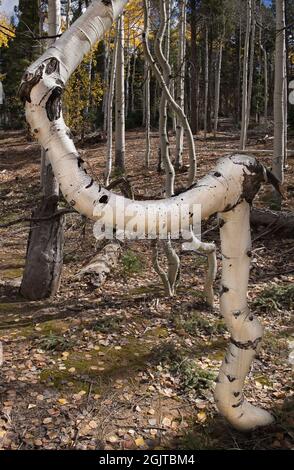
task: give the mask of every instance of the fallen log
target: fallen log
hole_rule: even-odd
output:
[[[90,262],[79,271],[76,276],[77,278],[86,277],[90,284],[96,287],[99,287],[106,281],[107,277],[111,271],[118,263],[121,253],[121,246],[119,242],[113,240],[105,245],[100,252],[93,257]]]
[[[266,229],[268,228],[272,235],[273,231],[276,235],[282,235],[285,237],[294,238],[294,212],[279,211],[275,211],[267,209],[261,209],[255,208],[251,211],[251,215],[250,219],[252,227],[255,228],[263,226],[265,229],[265,236],[267,231]]]

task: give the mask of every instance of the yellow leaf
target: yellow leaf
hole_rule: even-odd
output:
[[[141,447],[145,445],[145,442],[143,438],[141,437],[140,437],[136,439],[135,442],[135,443],[137,447]]]
[[[197,418],[199,422],[205,422],[207,418],[207,416],[205,412],[203,411],[202,411],[197,414]]]
[[[58,402],[62,405],[64,405],[68,403],[66,399],[65,398],[62,398],[58,399]]]

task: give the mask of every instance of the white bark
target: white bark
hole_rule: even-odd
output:
[[[71,0],[67,0],[66,18],[66,29],[69,29],[70,25],[71,13]]]
[[[130,39],[130,23],[128,20],[128,31],[127,40],[126,45],[127,43],[126,50],[126,68],[125,89],[125,114],[126,118],[128,117],[129,113],[129,100],[130,80],[131,60]]]
[[[247,134],[248,112],[248,59],[249,55],[250,35],[251,26],[252,8],[252,0],[247,0],[247,18],[246,29],[244,50],[243,63],[243,70],[242,93],[242,120],[241,125],[240,148],[241,150],[245,150],[246,143],[247,139]]]
[[[170,158],[170,148],[167,127],[167,104],[168,100],[162,88],[161,95],[159,113],[159,123],[160,145],[160,154],[164,169],[166,178],[165,182],[166,186],[166,195],[169,197],[174,194],[175,171]],[[160,26],[156,36],[154,49],[157,61],[162,70],[162,78],[165,84],[170,93],[170,84],[171,68],[167,58],[163,52],[163,45],[168,23],[166,4],[169,0],[160,0],[159,4],[160,6]],[[169,48],[165,51],[168,52]]]
[[[247,132],[249,127],[251,111],[252,92],[253,82],[254,66],[255,44],[256,17],[255,19],[256,11],[255,12],[256,7],[256,3],[255,0],[252,0],[252,12],[253,10],[252,19],[251,29],[250,52],[249,70],[248,91],[248,98],[247,96],[248,101],[247,106],[247,116],[246,131],[246,135],[247,137]],[[245,145],[246,147],[246,143],[245,141]]]
[[[137,58],[135,44],[134,42],[134,46],[133,63],[132,77],[131,84],[131,112],[134,113],[135,111],[135,85],[136,67],[136,60]]]
[[[105,185],[108,186],[111,173],[112,169],[112,158],[113,136],[113,107],[114,93],[116,73],[117,63],[118,45],[117,40],[118,42],[118,36],[116,33],[114,48],[112,56],[112,60],[111,73],[108,91],[107,98],[108,99],[107,106],[107,154],[106,158],[105,181]]]
[[[144,85],[144,99],[145,121],[146,147],[145,154],[145,165],[147,169],[149,167],[151,152],[151,147],[150,124],[151,120],[150,113],[150,71],[150,67],[147,61],[144,65],[145,70]],[[149,29],[149,18],[150,0],[147,0],[146,5],[144,8],[144,34],[146,38],[146,41],[148,41]]]
[[[136,222],[141,224],[148,234],[147,215],[151,205],[158,217],[153,229],[148,231],[157,236],[163,207],[173,213],[176,208],[183,208],[187,205],[192,219],[193,204],[201,204],[201,218],[205,219],[218,212],[223,213],[225,224],[222,228],[223,278],[224,292],[220,303],[232,336],[231,352],[237,357],[232,359],[226,370],[227,364],[223,365],[216,393],[219,408],[235,427],[246,429],[251,429],[258,426],[268,424],[270,420],[270,414],[243,403],[240,419],[235,413],[236,398],[234,392],[241,394],[244,378],[254,357],[255,350],[250,348],[248,341],[256,341],[260,334],[260,328],[255,320],[251,321],[247,315],[241,313],[239,321],[231,313],[246,308],[246,296],[249,267],[248,247],[249,233],[248,217],[250,212],[244,199],[251,201],[266,177],[265,168],[252,157],[236,155],[221,159],[216,168],[189,190],[172,198],[160,201],[133,201],[106,190],[83,171],[82,163],[63,120],[61,110],[61,98],[62,86],[90,48],[111,25],[121,12],[126,1],[120,0],[111,2],[93,1],[87,10],[58,41],[55,45],[47,50],[27,71],[23,79],[20,90],[20,96],[26,104],[26,117],[33,133],[45,148],[65,198],[79,212],[94,220],[103,220],[106,226],[112,227],[116,225],[117,230],[123,230],[127,222],[126,211],[131,208],[137,211]],[[180,230],[190,230],[191,220],[183,219]],[[171,231],[170,218],[166,230]],[[237,385],[239,390],[232,389],[232,384]],[[231,264],[225,259],[232,256]]]
[[[184,110],[185,98],[185,70],[186,40],[186,14],[187,0],[180,0],[179,5],[180,12],[179,27],[179,41],[178,64],[178,74],[179,74],[177,82],[177,102],[180,108]],[[176,168],[182,167],[183,159],[184,131],[184,128],[177,117],[176,134],[176,155],[175,164]]]
[[[110,63],[110,56],[111,58],[110,49],[110,36],[108,39],[104,41],[104,90],[102,107],[103,111],[103,131],[107,133],[108,119],[108,105],[109,99],[108,97],[110,85],[110,79],[109,75]]]
[[[275,176],[282,182],[284,181],[285,142],[285,127],[286,123],[285,106],[285,72],[286,68],[285,64],[286,58],[285,29],[285,4],[284,0],[276,0],[276,32],[275,55],[275,74],[274,97],[274,150],[272,162],[272,169]],[[275,197],[278,203],[281,204],[280,196],[275,192]]]
[[[122,14],[118,20],[118,33],[117,46],[117,71],[116,75],[115,98],[115,167],[124,173],[125,167],[125,83],[124,76],[125,78],[124,67],[124,14]]]
[[[60,0],[48,0],[48,35],[51,36],[55,36],[61,33],[61,5]],[[56,40],[54,37],[47,40],[48,47],[49,46],[51,46]]]
[[[48,197],[54,195],[59,196],[59,189],[58,184],[56,179],[52,173],[50,161],[46,156],[44,149],[42,147],[41,154],[41,185],[44,195]],[[60,34],[61,28],[61,5],[60,0],[48,0],[48,34],[51,38],[46,41],[48,47],[55,43],[56,39],[53,37]],[[42,30],[41,33],[42,36]]]
[[[223,47],[224,33],[220,41],[218,56],[216,73],[215,88],[215,96],[214,117],[214,137],[216,137],[218,126],[219,105],[220,101],[220,91],[221,77],[222,61]]]
[[[216,247],[214,243],[206,243],[201,241],[196,238],[195,234],[191,230],[191,239],[189,242],[185,242],[182,246],[182,249],[186,251],[198,251],[207,255],[208,262],[208,266],[205,284],[204,287],[204,292],[206,299],[207,303],[212,307],[214,306],[214,294],[213,285],[216,278],[217,268]]]
[[[267,52],[264,46],[262,45],[261,44],[261,49],[263,53],[264,61],[263,59],[264,65],[264,123],[267,127],[268,119],[268,67]]]
[[[205,83],[204,100],[204,139],[206,140],[207,135],[208,115],[208,102],[209,80],[209,60],[208,29],[208,25],[206,21],[205,26],[205,62],[204,79]]]
[[[230,422],[236,428],[240,430],[254,429],[258,424],[268,425],[273,421],[273,417],[266,411],[253,405],[244,399],[243,392],[244,380],[250,369],[251,364],[260,347],[263,333],[263,329],[259,322],[249,310],[247,303],[247,292],[251,251],[251,243],[249,219],[250,210],[248,202],[244,201],[230,211],[221,215],[223,223],[220,231],[221,235],[222,259],[223,268],[222,275],[222,286],[220,302],[221,310],[228,329],[231,335],[230,344],[220,370],[215,391],[215,398],[218,409]],[[238,230],[242,225],[242,233]]]

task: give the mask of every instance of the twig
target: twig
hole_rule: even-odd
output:
[[[21,218],[8,222],[5,224],[0,224],[0,228],[6,228],[19,223],[26,222],[39,222],[43,221],[50,220],[53,218],[58,217],[65,214],[71,213],[75,213],[79,215],[80,214],[76,211],[72,209],[61,209],[50,216],[37,218],[31,218],[25,217]]]
[[[142,430],[151,430],[153,429],[162,431],[166,431],[166,428],[162,427],[154,426],[139,426],[123,425],[120,423],[114,423],[117,427],[129,429]]]

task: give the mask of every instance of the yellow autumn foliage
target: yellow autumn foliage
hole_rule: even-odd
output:
[[[80,134],[84,135],[85,131],[90,131],[95,118],[95,111],[102,98],[103,94],[102,82],[99,74],[95,70],[96,64],[95,53],[97,49],[98,45],[84,58],[82,63],[72,75],[67,84],[63,100],[64,108],[64,115],[66,124],[70,127],[74,134]],[[94,73],[90,71],[95,71]]]
[[[3,47],[8,47],[10,38],[14,38],[14,28],[12,27],[4,16],[0,16],[0,48]]]

